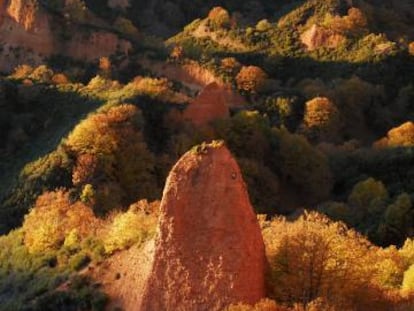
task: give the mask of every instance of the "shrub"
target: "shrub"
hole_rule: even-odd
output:
[[[256,26],[256,30],[262,32],[269,31],[267,30],[271,29],[272,25],[271,24],[267,19],[263,19],[258,22]]]
[[[59,85],[64,84],[68,84],[70,82],[69,80],[64,74],[60,73],[58,74],[54,74],[51,79],[51,82],[54,84]]]
[[[241,65],[237,60],[236,58],[232,57],[226,57],[221,60],[221,69],[226,73],[230,74],[234,74],[235,72],[240,70],[241,66]]]
[[[58,190],[54,192],[46,192],[38,197],[34,207],[25,218],[23,225],[24,237],[24,242],[31,253],[38,252],[42,252],[46,250],[55,249],[59,248],[64,242],[66,237],[74,230],[82,237],[92,234],[97,227],[98,222],[94,216],[90,208],[79,202],[72,203],[69,198],[69,193],[62,190]]]
[[[24,64],[16,67],[12,75],[10,76],[14,79],[22,80],[28,78],[33,71],[33,67],[32,67],[29,65]]]
[[[208,17],[208,21],[213,28],[215,29],[226,28],[230,27],[231,21],[230,15],[229,15],[228,11],[223,8],[218,6],[219,7],[215,7],[209,12]]]
[[[146,201],[141,201],[136,204],[131,206],[127,212],[117,214],[110,218],[103,234],[104,238],[104,245],[106,253],[112,253],[117,250],[121,250],[129,247],[135,244],[139,244],[145,241],[155,233],[156,223],[157,219],[154,213],[147,214],[148,209],[152,209]]]
[[[51,83],[54,75],[54,72],[49,68],[45,65],[40,65],[34,69],[28,77],[29,78],[34,81],[44,83]]]
[[[373,214],[382,211],[389,197],[388,192],[383,183],[372,178],[369,178],[356,184],[348,198],[348,203],[352,206],[370,213]]]
[[[81,252],[71,257],[69,262],[69,266],[72,271],[78,271],[86,266],[90,263],[91,259],[85,252]]]

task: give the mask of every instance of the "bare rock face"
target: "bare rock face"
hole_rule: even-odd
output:
[[[315,24],[311,28],[304,32],[300,37],[302,42],[307,48],[310,52],[321,47],[331,48],[335,48],[339,46],[342,42],[346,40],[346,38],[340,34],[334,32],[326,29]]]
[[[133,310],[146,311],[210,311],[221,310],[229,304],[240,302],[254,304],[265,296],[264,279],[265,257],[263,241],[258,223],[249,200],[248,194],[238,165],[226,147],[218,143],[200,147],[184,155],[175,166],[168,177],[161,205],[161,214],[159,224],[159,235],[156,241],[152,265],[142,298]]]
[[[230,116],[229,109],[227,105],[227,91],[221,87],[216,83],[211,83],[191,102],[187,108],[184,113],[184,119],[188,120],[197,126],[204,126],[213,120],[226,118]]]
[[[61,24],[67,21],[62,21],[60,17],[50,14],[37,0],[0,0],[0,42],[2,46],[0,53],[0,71],[11,72],[18,64],[29,64],[35,66],[44,63],[44,58],[54,54],[67,56],[71,58],[82,60],[91,61],[98,59],[103,56],[107,56],[119,53],[127,54],[131,47],[131,45],[128,41],[121,39],[115,34],[110,32],[93,30],[89,32],[85,31],[82,27],[74,24],[71,28],[71,37],[66,39],[62,39],[62,33]]]
[[[36,1],[32,0],[12,0],[9,4],[7,11],[10,17],[14,19],[18,23],[22,25],[26,31],[33,29],[36,19],[37,9]]]
[[[131,43],[121,39],[116,35],[112,33],[100,31],[96,31],[86,36],[81,33],[74,34],[71,40],[61,45],[63,54],[75,59],[88,60],[92,60],[97,59],[103,56],[113,55],[117,52],[127,55],[132,47]]]

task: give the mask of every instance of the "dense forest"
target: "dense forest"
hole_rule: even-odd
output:
[[[267,298],[252,307],[241,303],[228,306],[227,311],[262,310],[301,310],[324,311],[355,310],[413,310],[414,303],[414,0],[379,1],[375,0],[268,0],[246,1],[219,0],[197,1],[169,0],[7,0],[1,9],[0,32],[0,235],[0,310],[103,310],[111,304],[111,297],[88,270],[95,269],[134,248],[140,250],[157,235],[158,210],[167,176],[176,162],[194,146],[217,140],[223,141],[237,160],[262,231],[269,268],[266,273]]]

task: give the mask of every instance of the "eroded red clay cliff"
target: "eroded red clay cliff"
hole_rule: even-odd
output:
[[[121,39],[114,33],[101,29],[102,30],[90,29],[86,30],[79,25],[73,23],[68,29],[71,38],[63,38],[62,24],[67,23],[50,13],[45,9],[35,0],[0,0],[0,42],[2,46],[0,53],[0,71],[11,72],[18,64],[23,64],[38,65],[44,62],[44,59],[52,55],[61,55],[84,61],[90,61],[98,59],[103,56],[108,56],[117,53],[127,54],[132,46],[128,41]]]

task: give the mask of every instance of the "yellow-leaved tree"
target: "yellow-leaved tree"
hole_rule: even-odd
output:
[[[53,192],[46,192],[37,198],[36,202],[33,208],[25,218],[23,225],[24,238],[24,242],[31,253],[39,252],[43,252],[47,250],[56,249],[63,245],[66,237],[70,234],[76,233],[79,237],[85,237],[90,234],[93,234],[99,225],[99,221],[95,217],[91,209],[87,206],[80,202],[70,202],[69,193],[61,189]]]
[[[65,143],[65,148],[73,157],[76,163],[73,169],[72,180],[74,185],[83,191],[87,185],[94,194],[93,198],[86,200],[98,207],[98,212],[106,212],[120,206],[132,203],[138,198],[154,198],[157,191],[156,177],[153,173],[155,160],[153,155],[148,149],[141,131],[143,121],[139,109],[133,105],[124,104],[110,108],[90,116],[79,124],[69,136]]]
[[[382,294],[376,278],[377,248],[371,244],[368,240],[354,231],[347,228],[343,223],[330,221],[327,217],[317,213],[306,213],[294,222],[290,222],[284,218],[277,218],[264,224],[263,233],[271,269],[271,282],[272,296],[279,302],[292,306],[296,305],[307,311],[313,305],[324,305],[315,310],[346,310],[388,310],[389,305],[387,300]]]
[[[302,130],[306,136],[312,140],[321,141],[336,141],[339,137],[339,132],[341,128],[341,120],[339,111],[332,101],[325,97],[317,97],[305,103],[305,109],[304,118],[301,131]]]

